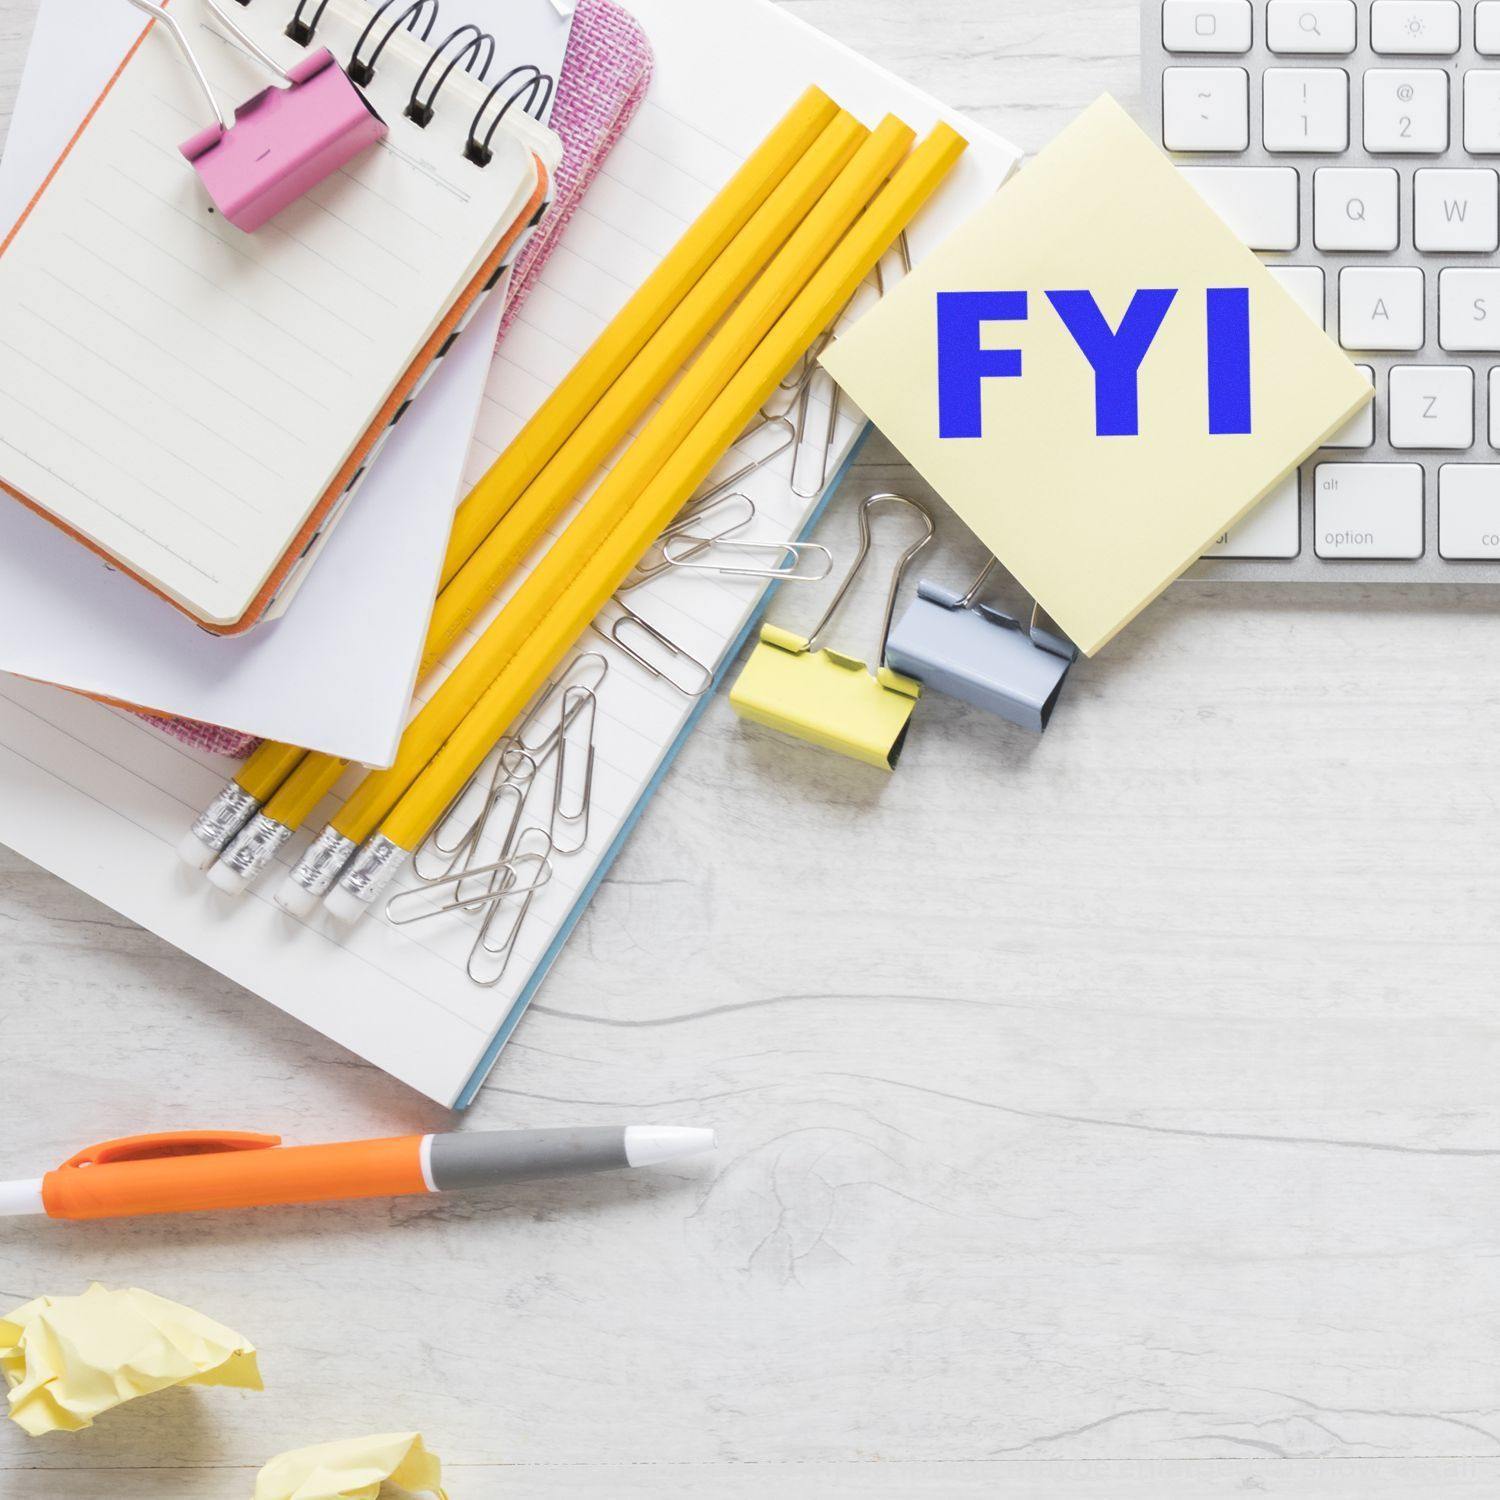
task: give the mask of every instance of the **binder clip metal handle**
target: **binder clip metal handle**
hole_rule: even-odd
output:
[[[1027,623],[979,597],[998,562],[993,556],[963,596],[923,579],[916,598],[892,631],[889,643],[890,660],[896,669],[931,687],[1039,734],[1046,728],[1067,674],[1079,654],[1034,601]]]
[[[925,507],[902,496],[883,493],[867,497],[858,510],[860,538],[855,560],[824,613],[807,637],[767,624],[731,693],[731,704],[742,717],[879,768],[891,771],[898,761],[921,684],[887,665],[887,652],[898,591],[911,562],[933,537],[935,525]],[[900,556],[886,597],[876,670],[873,674],[863,660],[817,645],[863,569],[870,551],[872,510],[891,503],[908,507],[921,517],[925,531]]]
[[[183,142],[179,149],[197,173],[217,210],[239,229],[250,233],[383,137],[388,128],[326,48],[314,51],[288,70],[283,67],[213,0],[203,2],[231,39],[280,80],[248,99],[228,119],[178,20],[153,0],[131,0],[132,4],[166,26],[187,61],[194,78],[212,110],[215,122]]]

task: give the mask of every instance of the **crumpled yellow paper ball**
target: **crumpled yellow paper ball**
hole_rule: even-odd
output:
[[[31,1435],[86,1429],[100,1414],[133,1399],[184,1383],[263,1389],[253,1346],[239,1334],[187,1307],[138,1289],[111,1290],[94,1283],[83,1295],[37,1298],[0,1319],[0,1365],[9,1389],[9,1417]]]
[[[441,1463],[427,1448],[420,1433],[379,1435],[313,1446],[285,1453],[270,1461],[258,1474],[253,1500],[375,1500],[386,1480],[411,1492],[431,1492],[442,1500],[448,1499],[441,1485]]]

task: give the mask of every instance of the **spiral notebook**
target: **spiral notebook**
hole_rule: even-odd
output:
[[[710,697],[689,698],[649,672],[615,642],[591,633],[577,649],[606,655],[610,671],[598,688],[597,759],[587,837],[536,895],[499,983],[481,988],[464,971],[476,932],[466,915],[397,928],[376,916],[343,930],[320,914],[294,922],[272,903],[278,869],[231,907],[179,863],[173,849],[191,818],[219,788],[234,764],[158,736],[128,714],[32,683],[0,677],[0,840],[430,1097],[459,1107],[469,1102],[521,1018]],[[628,0],[658,56],[648,97],[582,203],[557,254],[550,258],[494,362],[467,471],[476,479],[800,92],[814,81],[867,122],[893,110],[920,132],[945,118],[970,139],[971,149],[911,229],[912,256],[919,261],[993,193],[1018,159],[1006,142],[762,0],[673,0]],[[755,622],[764,591],[758,581],[678,571],[626,595],[632,608],[706,667],[723,673]],[[755,502],[754,539],[786,538],[807,526],[821,502],[793,491],[790,452],[739,482]],[[830,477],[846,464],[865,422],[845,401],[826,458]],[[292,862],[334,806],[330,800],[280,858]],[[806,432],[828,432],[827,394],[821,386]],[[800,468],[799,489],[811,489],[824,462],[808,451]],[[763,442],[726,458],[724,474],[765,453]],[[599,626],[611,632],[619,613],[613,606]],[[588,1010],[586,994],[569,1005]]]
[[[149,24],[0,251],[0,485],[214,632],[234,633],[255,624],[284,599],[357,484],[378,443],[539,210],[561,153],[556,137],[524,113],[545,91],[522,94],[483,153],[471,150],[517,85],[498,95],[462,68],[429,70],[426,87],[441,77],[431,122],[423,129],[403,113],[433,49],[357,0],[332,0],[319,8],[314,40],[343,61],[380,54],[366,93],[390,134],[253,234],[239,232],[216,214],[177,146],[203,124],[206,104],[187,64],[161,26]],[[265,86],[265,73],[214,24],[200,0],[176,0],[174,7],[219,97],[243,101]],[[289,0],[248,0],[237,19],[284,66],[303,55],[287,32]]]

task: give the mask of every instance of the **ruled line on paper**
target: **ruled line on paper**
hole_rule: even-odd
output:
[[[259,456],[239,446],[214,427],[191,413],[181,410],[173,399],[144,382],[138,373],[125,369],[26,303],[17,303],[21,310],[67,340],[85,354],[114,370],[141,392],[152,397],[180,419],[186,419],[278,479],[286,478]],[[260,507],[228,485],[221,475],[209,473],[168,447],[162,447],[166,455],[211,483],[222,493],[230,497],[255,514],[261,514]],[[60,378],[33,353],[30,358],[33,365],[55,378]]]
[[[42,268],[44,273],[56,281],[62,289],[78,300],[85,303],[97,313],[108,318],[134,337],[172,358],[196,378],[214,386],[241,406],[275,428],[278,436],[288,438],[305,447],[305,439],[288,428],[284,417],[277,417],[265,412],[246,399],[243,393],[230,389],[205,370],[187,361],[180,352],[169,349],[123,318],[113,310],[66,283],[48,268]]]
[[[101,265],[158,301],[177,316],[193,323],[201,332],[223,343],[235,353],[287,385],[301,397],[327,411],[327,404],[315,393],[291,381],[284,372],[260,360],[218,330],[195,321],[177,305],[115,263],[104,258],[92,247],[69,232],[62,236],[92,257]],[[43,267],[44,273],[56,275],[49,268]]]
[[[196,524],[227,544],[233,545],[234,539],[212,526],[200,516],[177,502],[122,464],[118,453],[106,454],[74,436],[73,441],[77,446],[82,447],[142,488],[157,496],[186,519]],[[0,338],[0,345],[29,360],[33,368],[39,370],[76,394],[81,394],[67,381],[46,368],[7,340]],[[0,392],[53,428],[60,430],[56,421],[26,403],[12,391],[0,385]],[[98,401],[96,397],[89,396],[89,405],[128,429],[132,426],[127,420]],[[121,519],[128,519],[93,496],[88,496],[93,502]],[[128,523],[143,535],[152,535],[134,523]],[[151,537],[159,545],[163,545],[158,538]],[[18,452],[25,452],[12,443]]]
[[[87,199],[88,206],[142,241],[154,255],[164,256],[212,289],[216,294],[236,303],[283,337],[297,344],[344,376],[353,377],[355,372],[337,361],[313,344],[294,333],[232,291],[221,286],[203,271],[169,250],[95,200]]]

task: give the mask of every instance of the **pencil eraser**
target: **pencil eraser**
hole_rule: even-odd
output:
[[[219,859],[207,871],[207,878],[214,887],[228,894],[237,896],[243,894],[250,882],[223,861]]]
[[[324,907],[328,914],[336,920],[348,924],[356,923],[368,910],[367,904],[357,896],[347,891],[341,886],[335,886],[324,898]]]
[[[203,871],[213,864],[218,857],[218,852],[207,845],[190,830],[177,844],[177,853],[184,863],[194,870]]]
[[[318,904],[318,897],[299,883],[287,877],[281,883],[275,892],[273,898],[277,906],[289,915],[300,920],[310,916]]]

